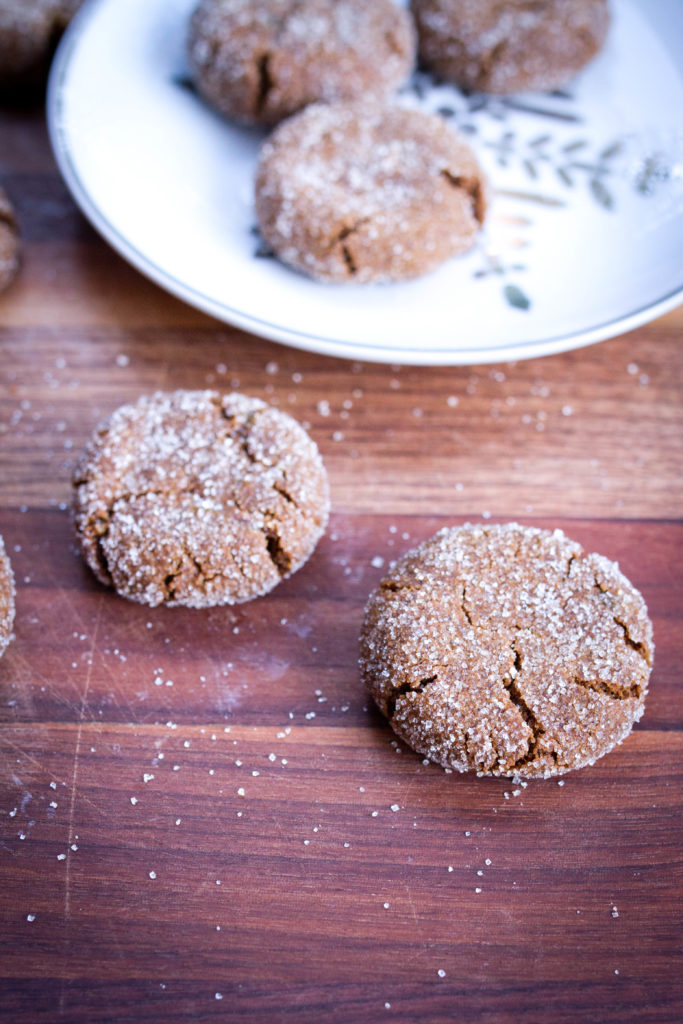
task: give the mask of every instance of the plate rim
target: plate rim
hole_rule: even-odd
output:
[[[60,43],[51,68],[46,97],[46,113],[49,138],[59,170],[77,206],[107,243],[134,268],[168,293],[217,320],[262,338],[306,351],[349,360],[390,364],[448,366],[485,364],[543,357],[583,347],[624,334],[674,309],[683,303],[683,284],[655,300],[628,312],[587,328],[526,342],[516,342],[504,348],[499,345],[475,348],[461,346],[456,349],[393,349],[365,342],[361,343],[284,327],[237,309],[202,292],[174,276],[137,248],[101,210],[80,174],[71,148],[62,113],[64,107],[65,83],[74,53],[88,25],[98,8],[110,0],[89,0],[77,13]]]

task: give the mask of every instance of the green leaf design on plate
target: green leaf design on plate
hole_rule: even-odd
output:
[[[593,196],[600,205],[605,209],[610,210],[614,208],[614,201],[611,193],[606,187],[603,181],[599,177],[595,177],[590,180],[590,189]]]
[[[529,309],[531,305],[531,301],[518,285],[512,284],[507,284],[503,290],[505,298],[509,305],[517,309],[525,311]]]

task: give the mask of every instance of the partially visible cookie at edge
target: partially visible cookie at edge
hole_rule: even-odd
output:
[[[396,563],[368,601],[361,633],[360,669],[366,686],[397,734],[415,750],[444,767],[494,776],[549,777],[591,764],[625,739],[642,714],[653,657],[652,627],[643,598],[614,563],[602,556],[588,553],[558,530],[553,532],[512,524],[445,528]]]
[[[242,123],[272,125],[313,102],[330,102],[364,98],[385,99],[403,83],[414,66],[416,44],[414,26],[408,11],[387,0],[306,0],[201,0],[190,19],[188,50],[191,73],[200,94],[221,113]]]
[[[19,254],[20,248],[18,224],[11,204],[5,192],[0,187],[0,292],[7,288],[16,275],[19,267]]]
[[[182,391],[158,392],[118,409],[96,432],[74,474],[75,527],[87,563],[101,582],[114,587],[120,595],[143,604],[200,607],[243,602],[265,593],[304,564],[325,529],[329,512],[329,490],[326,472],[315,443],[293,418],[255,398],[236,393]]]
[[[363,283],[407,280],[429,272],[452,257],[471,248],[484,219],[487,202],[487,182],[470,147],[442,117],[397,105],[346,104],[314,104],[280,124],[262,146],[255,181],[255,202],[260,233],[282,262],[320,281],[336,283]]]
[[[506,4],[495,0],[411,0],[411,8],[416,19],[419,58],[426,68],[468,90],[497,94],[534,90],[548,91],[562,87],[597,54],[604,44],[610,21],[607,0],[546,0],[542,3],[530,3],[526,0],[510,0]]]
[[[11,639],[15,615],[15,587],[14,578],[10,562],[6,552],[2,536],[0,536],[0,657],[4,653]]]
[[[44,84],[51,56],[59,38],[83,0],[0,0],[0,91],[12,98],[25,89],[31,91]]]

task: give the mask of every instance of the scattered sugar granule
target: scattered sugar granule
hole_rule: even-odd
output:
[[[379,569],[383,567],[384,563],[384,559],[380,556],[374,556],[371,561],[372,567]]]
[[[221,1000],[224,998],[223,997],[222,993],[218,992],[216,992],[215,995],[215,999],[217,1000]]]
[[[481,893],[482,891],[483,890],[479,887],[476,887],[475,889],[475,893]]]
[[[615,919],[619,917],[619,913],[616,905],[613,905],[611,909],[611,914],[612,918],[616,918]]]
[[[437,973],[439,977],[440,978],[444,978],[446,975],[446,971],[443,969],[438,969]]]
[[[398,804],[392,804],[390,808],[392,812],[396,812],[400,809]]]
[[[155,777],[153,773],[147,773],[143,774],[143,782],[147,783],[148,782],[154,779]]]
[[[130,797],[130,803],[134,806],[138,803],[138,799],[134,796],[131,796],[133,797]]]
[[[27,916],[26,921],[31,922],[35,921],[35,914],[29,913]]]
[[[65,853],[61,853],[57,855],[57,859],[58,861],[62,861],[66,859],[66,855]]]
[[[383,905],[384,909],[389,909],[390,905],[390,903],[388,902],[384,902]]]
[[[156,879],[157,876],[155,871],[153,870],[149,872],[149,878],[153,880]]]

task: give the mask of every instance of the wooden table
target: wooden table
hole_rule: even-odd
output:
[[[557,357],[503,365],[445,369],[353,364],[277,346],[213,321],[164,294],[117,258],[78,214],[55,170],[40,111],[0,118],[0,174],[19,211],[24,239],[23,274],[0,300],[0,524],[18,581],[16,635],[0,665],[0,1018],[5,1022],[376,1022],[676,1022],[683,1018],[681,937],[682,613],[681,574],[683,313],[679,310],[629,335]],[[483,519],[560,527],[583,544],[616,560],[647,598],[658,648],[645,717],[625,744],[590,769],[523,787],[501,780],[447,774],[406,749],[365,699],[355,661],[363,604],[390,560],[446,524]],[[123,402],[159,387],[240,389],[277,404],[309,426],[331,474],[333,512],[328,532],[307,566],[260,601],[207,611],[150,609],[127,602],[97,584],[76,552],[69,513],[71,468],[97,421]]]

